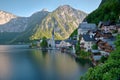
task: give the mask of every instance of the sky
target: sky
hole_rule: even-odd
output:
[[[77,9],[81,10],[87,13],[89,13],[96,9],[96,7],[97,9],[99,5],[101,1],[102,0],[0,0],[0,10],[3,10],[14,14],[18,16],[28,17],[29,16],[38,11],[40,11],[45,8],[49,10],[47,11],[51,11],[50,12],[54,10],[61,5],[69,5],[74,8]]]

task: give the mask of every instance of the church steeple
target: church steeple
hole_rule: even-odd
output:
[[[54,28],[53,26],[52,35],[53,37],[54,35]]]
[[[52,34],[52,38],[51,41],[52,39],[52,44],[51,45],[54,50],[55,48],[55,43],[54,34],[55,30],[54,32],[54,28],[53,26]]]

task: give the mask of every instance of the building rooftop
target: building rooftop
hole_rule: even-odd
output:
[[[81,23],[79,26],[79,28],[84,29],[91,29],[89,30],[97,29],[97,28],[96,24],[92,23]]]
[[[113,43],[117,40],[116,39],[115,37],[112,37],[108,39],[103,39],[104,42],[106,42],[114,48],[115,48],[115,44]]]
[[[84,34],[82,35],[84,40],[87,41],[96,41],[94,37],[94,36],[88,34]]]
[[[99,27],[103,26],[102,25],[106,26],[115,25],[115,23],[116,22],[112,21],[101,22],[103,21],[99,22],[98,28]]]

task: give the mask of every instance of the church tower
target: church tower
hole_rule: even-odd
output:
[[[52,36],[52,40],[51,38],[52,42],[51,45],[52,49],[55,49],[55,44],[54,33],[54,28],[53,26]]]

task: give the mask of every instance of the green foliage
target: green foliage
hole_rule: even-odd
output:
[[[100,60],[101,63],[104,63],[108,58],[108,56],[102,56]]]
[[[89,52],[87,52],[83,50],[81,50],[79,56],[79,57],[84,58],[90,58],[88,57],[92,54]]]
[[[115,38],[117,39],[115,43],[116,47],[119,47],[120,45],[120,34]]]
[[[118,33],[118,30],[113,30],[112,33],[115,34],[113,33]]]
[[[92,48],[93,50],[97,50],[98,49],[98,45],[97,44],[93,44]]]
[[[81,49],[80,46],[80,42],[79,40],[75,47],[77,56],[80,58],[88,59],[91,54],[90,52],[87,52]]]
[[[48,46],[48,44],[45,36],[44,38],[43,36],[42,41],[40,44],[41,47],[43,48],[47,48]]]
[[[89,65],[93,65],[92,64],[90,59],[82,58],[79,57],[75,59],[76,61],[77,62],[81,64],[83,66],[85,66],[87,62]]]
[[[76,53],[78,56],[80,53],[80,43],[78,42],[75,47]]]
[[[102,2],[100,6],[97,8],[99,9],[97,9],[87,16],[87,18],[86,18],[88,22],[92,22],[98,24],[99,21],[115,20],[117,23],[120,13],[120,0],[102,0]]]
[[[83,76],[82,76],[80,80],[120,80],[120,40],[119,42],[120,38],[120,35],[117,36],[116,46],[116,50],[111,53],[107,61],[103,64],[101,64],[93,68],[90,68],[88,72]]]

